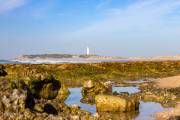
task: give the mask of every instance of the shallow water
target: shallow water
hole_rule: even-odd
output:
[[[126,80],[125,83],[138,84],[146,82],[146,81],[142,79],[143,80],[135,80],[137,81],[130,80]]]
[[[78,104],[82,109],[87,110],[92,113],[96,113],[96,106],[95,105],[85,104],[81,103],[80,100],[82,98],[81,91],[82,88],[71,88],[69,89],[71,94],[70,95],[66,101],[64,102],[69,105],[72,104]]]
[[[115,92],[119,92],[117,93],[124,92],[128,92],[130,94],[141,92],[140,91],[138,87],[113,87],[112,91]]]
[[[123,119],[127,119],[127,120],[131,119],[138,120],[156,120],[153,117],[153,115],[154,113],[162,111],[166,109],[167,108],[162,107],[161,104],[153,102],[142,102],[141,100],[140,105],[140,107],[139,112],[133,113],[119,113],[113,114],[114,118],[118,120],[117,118],[119,117],[123,117]],[[82,99],[81,90],[83,88],[71,88],[69,89],[71,93],[67,100],[64,102],[69,105],[72,104],[79,104],[82,109],[90,111],[92,114],[96,113],[96,106],[94,105],[84,104],[80,102],[81,97]],[[139,87],[113,87],[113,92],[129,92],[129,94],[136,93],[140,91],[138,88]],[[107,115],[111,113],[105,113],[104,115],[109,116]]]

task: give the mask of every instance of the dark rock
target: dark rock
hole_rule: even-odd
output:
[[[4,105],[1,99],[0,100],[0,112],[4,112],[5,108],[4,109]]]
[[[180,116],[172,116],[167,120],[180,120]]]
[[[25,104],[26,102],[25,107],[28,108],[33,109],[35,104],[34,97],[30,90],[28,88],[27,90],[27,96],[25,100]]]
[[[6,68],[2,65],[0,65],[0,69],[4,70]]]
[[[4,69],[6,68],[2,65],[0,65],[0,76],[6,76],[7,74],[7,73]]]
[[[56,109],[53,105],[49,104],[46,104],[44,107],[44,112],[49,113],[47,114],[52,114],[57,115],[58,113]]]
[[[32,93],[36,98],[52,99],[56,98],[56,97],[58,94],[58,92],[61,86],[60,82],[58,80],[54,80],[56,79],[51,75],[50,75],[46,77],[43,76],[43,78],[41,75],[40,79],[34,79],[29,82],[29,86]]]

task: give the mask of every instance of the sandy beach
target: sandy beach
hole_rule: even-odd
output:
[[[180,75],[178,76],[164,78],[160,78],[156,80],[157,86],[157,87],[162,88],[173,88],[180,87]]]

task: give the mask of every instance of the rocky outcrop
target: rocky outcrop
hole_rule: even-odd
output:
[[[95,97],[96,107],[97,111],[100,112],[124,112],[137,111],[139,108],[139,101],[136,101],[138,100],[132,98],[132,97],[119,96],[109,95],[98,95]]]
[[[140,100],[147,101],[151,101],[160,103],[164,106],[167,107],[171,107],[176,105],[179,100],[180,102],[180,87],[167,89],[163,88],[158,88],[154,82],[149,82],[151,83],[144,83],[140,85],[140,88],[141,92],[137,93],[136,96],[139,97]]]
[[[102,83],[104,82],[98,82],[90,80],[88,81],[86,81],[83,85],[82,92],[81,90],[83,98],[82,97],[81,102],[88,103],[94,103],[95,101],[95,99],[94,99],[96,95],[105,93],[107,94],[111,94],[112,92],[112,82],[109,81],[107,82]]]
[[[5,120],[11,119],[20,120],[68,120],[72,118],[72,119],[91,120],[88,118],[91,118],[89,112],[84,110],[81,110],[79,106],[76,105],[68,106],[62,101],[59,100],[61,99],[57,99],[59,94],[68,92],[66,88],[61,89],[59,93],[59,90],[56,96],[53,92],[57,90],[56,88],[59,88],[58,91],[61,87],[57,84],[55,85],[53,82],[54,79],[48,79],[44,78],[40,83],[39,81],[32,84],[27,85],[24,81],[20,81],[12,80],[14,81],[4,80],[4,79],[0,81],[0,97],[1,95],[0,102],[0,119]],[[47,94],[45,96],[41,94],[44,88],[46,92],[43,93]],[[39,86],[40,90],[38,91],[37,91]],[[38,94],[35,94],[36,91]],[[53,96],[54,97],[49,97],[49,96]],[[57,85],[59,86],[57,87],[55,86]],[[39,97],[35,96],[39,95]],[[47,87],[50,86],[52,87]]]
[[[33,95],[37,98],[52,99],[56,98],[56,97],[58,94],[59,90],[61,86],[60,82],[53,77],[52,75],[48,75],[46,76],[40,75],[40,77],[38,78],[32,79],[29,83],[30,90],[32,91]]]
[[[6,76],[7,74],[6,70],[5,72],[5,67],[2,65],[0,65],[0,76]]]

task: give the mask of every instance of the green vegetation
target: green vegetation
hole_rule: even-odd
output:
[[[43,72],[48,74],[50,73],[52,74],[59,80],[64,84],[72,86],[73,85],[82,85],[83,82],[87,80],[102,80],[100,81],[109,80],[114,80],[117,82],[122,82],[122,80],[133,80],[142,78],[153,77],[153,78],[158,77],[164,77],[176,75],[180,74],[180,61],[174,61],[154,62],[147,61],[145,62],[135,62],[113,63],[107,63],[85,64],[41,64],[37,65],[31,64],[10,64],[4,65],[8,74],[5,78],[14,79],[30,80],[29,76],[34,76],[34,74],[38,76],[38,74]]]

